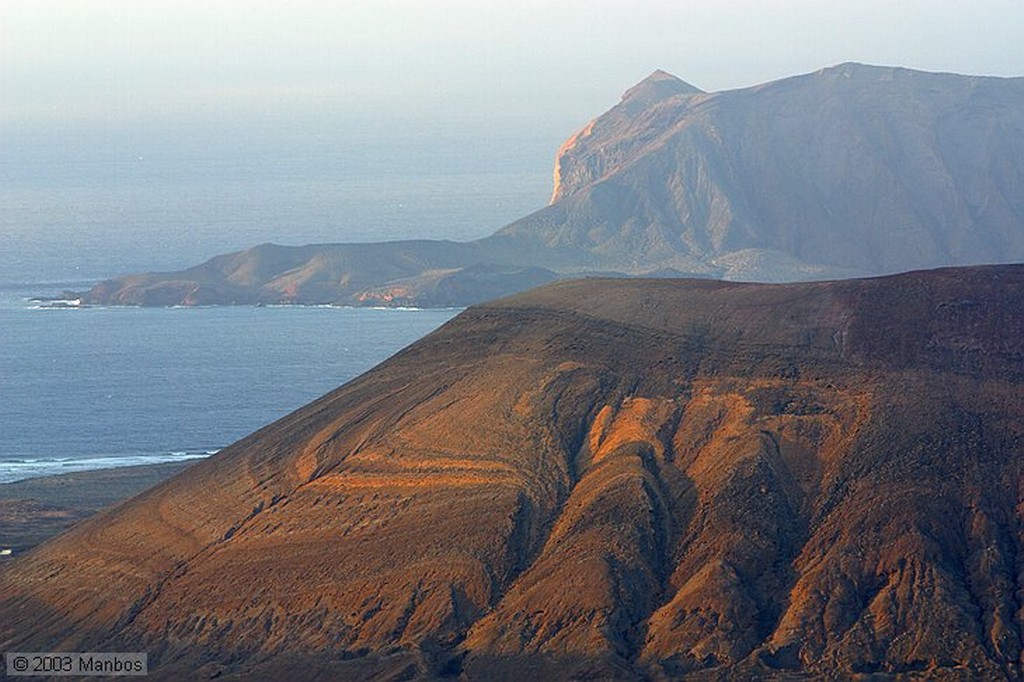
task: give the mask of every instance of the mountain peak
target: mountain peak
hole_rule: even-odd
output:
[[[678,94],[698,94],[704,91],[663,70],[657,69],[622,95],[622,102],[636,102],[644,104],[650,104]]]
[[[671,81],[680,83],[684,83],[679,78],[661,69],[657,69],[644,79],[644,82],[649,81]]]

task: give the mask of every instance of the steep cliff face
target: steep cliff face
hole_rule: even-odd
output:
[[[587,676],[624,679],[690,673],[710,676],[886,673],[1020,679],[1023,614],[1020,608],[1024,447],[1024,265],[917,272],[882,279],[786,285],[760,285],[691,280],[576,280],[474,308],[361,377],[145,494],[93,519],[11,563],[0,576],[0,646],[6,650],[147,650],[158,680],[190,675],[273,679],[283,674],[399,678],[467,675],[471,679]]]
[[[983,78],[918,72],[905,69],[847,64],[747,89],[707,94],[659,72],[624,95],[622,102],[570,139],[558,154],[553,206],[506,227],[498,234],[563,250],[576,250],[579,261],[633,273],[666,267],[736,279],[787,280],[884,273],[944,265],[1018,261],[1024,259],[1024,79]]]
[[[664,101],[677,97],[688,100],[690,95],[701,94],[701,90],[659,69],[624,93],[620,103],[573,135],[563,144],[556,155],[552,204],[595,182],[633,157],[649,142],[653,127],[646,136],[633,136],[636,118],[645,118],[645,112],[658,108]]]

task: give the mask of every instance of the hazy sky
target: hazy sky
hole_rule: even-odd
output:
[[[745,86],[850,60],[974,74],[1024,75],[1024,0],[912,0],[828,2],[822,0],[742,1],[564,0],[491,2],[487,0],[237,0],[0,0],[0,122],[3,126],[105,124],[186,117],[230,121],[240,117],[393,116],[424,120],[458,117],[491,119],[501,125],[535,121],[572,129],[616,102],[620,92],[658,67],[709,91]]]
[[[560,144],[655,69],[664,69],[708,91],[748,86],[849,61],[975,74],[1024,76],[1024,0],[777,0],[590,0],[168,0],[0,0],[0,280],[21,281],[184,267],[210,255],[269,240],[287,243],[438,237],[462,239],[481,236],[543,205],[549,195],[551,162]],[[403,173],[421,173],[415,187]]]

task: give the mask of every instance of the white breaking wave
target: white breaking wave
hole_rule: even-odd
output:
[[[25,458],[0,461],[0,484],[45,476],[121,467],[177,462],[205,458],[216,453],[217,449],[180,451],[156,454],[72,458]]]
[[[27,307],[33,310],[57,310],[72,309],[77,310],[87,306],[81,306],[81,299],[65,299],[41,301],[37,299],[29,299]]]

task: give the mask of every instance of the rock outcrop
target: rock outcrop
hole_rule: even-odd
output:
[[[0,648],[7,651],[148,651],[154,679],[249,679],[308,678],[643,679],[691,674],[700,679],[888,674],[947,679],[1021,679],[1024,465],[1024,265],[925,271],[878,279],[775,285],[689,280],[573,280],[474,308],[361,377],[162,484],[20,557],[0,572]]]

